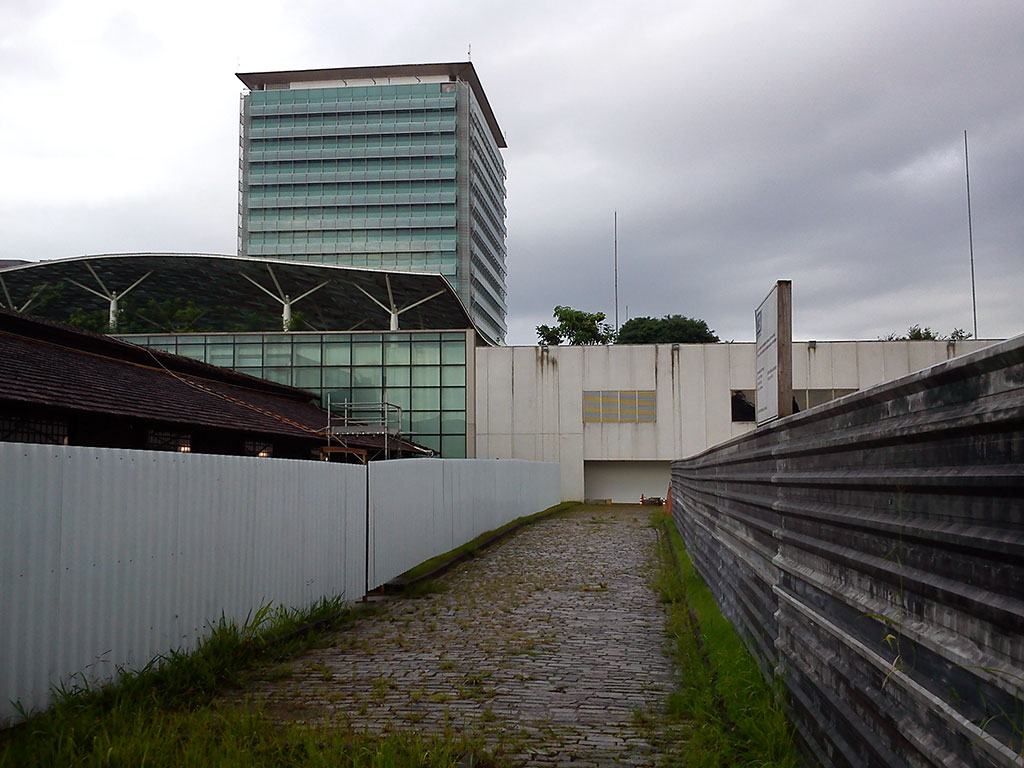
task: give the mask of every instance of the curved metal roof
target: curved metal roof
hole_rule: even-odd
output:
[[[92,255],[32,263],[0,269],[0,300],[5,306],[52,319],[65,320],[70,307],[92,312],[109,309],[109,301],[91,290],[104,295],[128,293],[124,301],[138,308],[152,301],[182,305],[191,301],[203,311],[203,324],[217,330],[238,330],[239,321],[247,317],[271,318],[271,327],[250,330],[278,330],[283,303],[269,294],[289,298],[302,322],[293,330],[388,330],[392,314],[383,307],[399,309],[399,328],[405,330],[469,329],[474,327],[464,305],[447,279],[438,273],[396,271],[225,255],[161,253],[131,253]],[[39,293],[42,287],[52,288],[49,303]],[[61,293],[55,301],[52,297],[53,288]]]

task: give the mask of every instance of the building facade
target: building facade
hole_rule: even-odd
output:
[[[505,141],[471,62],[251,73],[237,75],[249,90],[242,95],[238,255],[443,274],[452,283],[485,340],[502,344],[506,327],[505,173],[501,153]]]
[[[19,265],[0,270],[0,296],[5,304],[55,321],[115,334],[135,343],[304,390],[343,420],[360,421],[388,414],[388,428],[449,458],[473,457],[474,443],[467,439],[467,416],[474,401],[474,349],[481,341],[462,302],[444,276],[428,273],[392,272],[368,268],[206,254],[141,254],[101,255]]]
[[[467,405],[473,397],[472,369],[467,377],[467,352],[471,358],[475,339],[472,331],[414,331],[390,333],[350,332],[201,333],[196,334],[124,335],[125,340],[305,390],[336,413],[370,414],[382,402],[397,408],[401,435],[448,458],[471,458],[473,445],[467,446]]]
[[[694,455],[755,428],[754,409],[740,406],[754,401],[756,353],[753,342],[742,343],[480,348],[476,350],[476,402],[469,431],[475,438],[477,458],[541,460],[560,463],[563,499],[611,499],[616,502],[639,502],[641,494],[664,497],[669,481],[671,460]],[[994,341],[873,341],[793,342],[793,388],[798,409],[804,410],[991,345]]]
[[[399,272],[358,267],[204,254],[115,254],[0,267],[0,292],[6,305],[61,322],[91,321],[103,331],[110,316],[121,318],[115,333],[128,341],[304,390],[333,408],[366,409],[386,405],[398,413],[400,435],[451,458],[522,459],[560,464],[563,498],[638,501],[641,494],[663,496],[668,484],[669,462],[695,454],[754,428],[755,344],[747,343],[508,347],[486,345],[449,281],[435,273]],[[982,348],[993,341],[876,341],[797,342],[793,344],[794,396],[800,411]],[[285,306],[295,304],[285,331]]]

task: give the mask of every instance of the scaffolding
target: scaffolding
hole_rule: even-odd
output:
[[[384,456],[385,460],[390,459],[390,444],[392,439],[401,439],[402,429],[402,407],[387,402],[371,403],[354,403],[347,400],[337,403],[332,401],[328,392],[326,406],[328,418],[327,428],[328,444],[325,454],[338,450],[357,453],[363,456],[362,461],[366,461],[365,452],[342,447],[332,448],[331,441],[336,440],[343,445],[345,437],[362,436],[379,436],[383,437]]]

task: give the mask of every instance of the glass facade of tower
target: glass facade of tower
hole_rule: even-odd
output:
[[[498,145],[470,83],[458,79],[419,83],[415,77],[388,84],[303,81],[296,72],[297,82],[276,83],[273,89],[253,90],[243,96],[241,112],[242,142],[240,177],[239,255],[417,271],[441,272],[452,283],[483,336],[499,344],[505,335],[506,302],[504,168]]]

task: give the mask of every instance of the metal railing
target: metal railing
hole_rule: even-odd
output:
[[[335,436],[348,435],[388,435],[397,437],[402,433],[402,407],[386,402],[372,403],[332,402],[328,394],[326,406],[328,414],[328,433]]]

